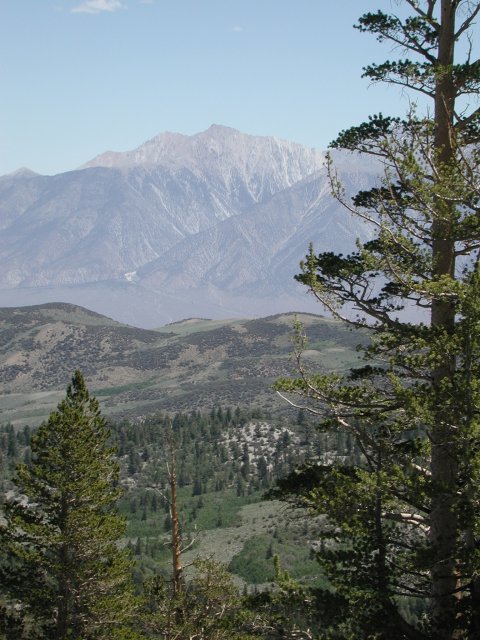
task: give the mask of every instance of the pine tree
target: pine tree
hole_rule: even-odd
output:
[[[248,613],[243,611],[238,589],[224,566],[211,560],[197,559],[193,564],[195,571],[193,579],[185,583],[181,591],[174,591],[171,584],[158,575],[146,585],[148,608],[143,618],[143,624],[149,636],[165,640],[254,640],[254,637],[239,630],[245,624]]]
[[[347,200],[331,162],[329,168],[334,195],[371,227],[374,238],[347,256],[310,251],[299,278],[336,317],[371,334],[365,365],[347,375],[315,376],[304,370],[300,357],[304,339],[300,330],[297,334],[300,379],[279,383],[279,388],[306,396],[316,403],[309,408],[324,415],[323,429],[346,431],[357,441],[358,463],[315,466],[285,483],[284,492],[302,495],[304,503],[327,514],[333,525],[320,557],[338,591],[350,607],[356,637],[455,639],[480,637],[479,524],[479,475],[480,301],[479,297],[480,109],[470,104],[480,89],[480,60],[470,60],[469,31],[480,12],[480,3],[461,0],[403,0],[413,14],[405,18],[378,12],[361,16],[358,28],[407,51],[411,58],[366,67],[364,76],[415,91],[432,100],[433,110],[421,116],[414,107],[404,120],[376,115],[367,122],[341,133],[332,147],[377,157],[384,165],[384,178],[373,188]],[[407,321],[413,307],[423,310],[424,323]],[[459,64],[457,51],[466,50],[466,60]]]
[[[5,505],[5,523],[0,530],[2,549],[2,590],[13,611],[20,612],[23,619],[25,637],[61,640],[72,638],[83,639],[125,637],[125,624],[132,613],[131,564],[126,551],[119,549],[118,541],[125,531],[125,520],[115,511],[115,504],[120,492],[118,485],[119,468],[114,458],[114,451],[109,445],[109,431],[99,409],[98,401],[90,396],[81,373],[76,371],[67,390],[66,397],[31,439],[32,465],[18,465],[15,481],[20,493]]]

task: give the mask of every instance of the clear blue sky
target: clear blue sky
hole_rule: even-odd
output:
[[[164,130],[193,134],[217,122],[256,135],[273,135],[323,150],[340,129],[356,124],[372,113],[403,113],[407,107],[399,89],[373,86],[361,78],[362,66],[393,56],[387,45],[379,45],[372,36],[358,33],[352,26],[360,14],[369,11],[398,9],[398,3],[387,0],[157,0],[0,0],[0,175],[24,166],[46,175],[71,170],[106,149],[127,151]]]

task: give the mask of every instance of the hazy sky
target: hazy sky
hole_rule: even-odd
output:
[[[399,9],[396,0],[271,0],[0,0],[0,175],[24,165],[40,173],[56,173],[73,169],[106,149],[122,151],[135,147],[163,130],[190,134],[202,131],[215,122],[257,135],[273,135],[323,149],[340,129],[356,124],[372,113],[404,113],[407,104],[399,89],[371,86],[361,76],[363,65],[393,56],[388,46],[378,44],[372,36],[359,33],[351,27],[364,11]]]

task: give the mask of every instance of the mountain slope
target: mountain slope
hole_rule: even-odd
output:
[[[188,236],[160,257],[139,269],[136,275],[141,285],[148,289],[170,292],[200,287],[209,284],[225,290],[258,297],[279,292],[295,290],[292,275],[298,272],[299,261],[306,253],[309,243],[313,241],[317,251],[335,250],[341,252],[351,251],[356,237],[368,238],[368,230],[361,221],[353,219],[349,212],[337,206],[332,200],[325,176],[323,171],[273,196],[267,203],[258,204],[245,214],[227,219],[193,236]]]
[[[369,237],[365,225],[353,224],[330,195],[322,153],[275,138],[249,136],[228,128],[215,125],[198,135],[161,134],[131,152],[102,154],[78,170],[49,177],[21,171],[0,178],[0,306],[63,300],[78,303],[138,326],[150,327],[192,315],[232,316],[259,315],[295,308],[311,310],[304,294],[291,280],[311,240],[320,250],[349,251],[354,245],[355,236]],[[374,167],[359,163],[355,157],[338,155],[341,176],[349,193],[371,184]]]
[[[280,375],[288,375],[292,369],[290,358],[293,315],[281,315],[257,320],[203,321],[195,320],[167,326],[158,332],[129,327],[75,305],[49,304],[38,306],[0,309],[0,408],[3,421],[27,422],[34,424],[48,415],[62,394],[74,370],[80,368],[93,392],[101,398],[106,412],[118,415],[145,414],[160,408],[167,410],[189,410],[217,405],[252,405],[260,402],[264,408],[272,407],[277,400],[269,385]],[[356,357],[352,349],[359,338],[332,321],[318,316],[302,316],[311,337],[310,359],[322,368],[339,368]]]

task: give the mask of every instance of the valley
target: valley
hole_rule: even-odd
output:
[[[129,521],[127,542],[136,560],[136,579],[139,585],[160,570],[169,573],[169,525],[164,499],[168,468],[167,425],[171,419],[178,447],[179,504],[183,535],[195,542],[184,558],[188,564],[198,557],[212,557],[229,566],[239,587],[251,589],[268,586],[273,576],[273,555],[278,554],[285,568],[300,580],[318,580],[318,567],[308,554],[317,525],[289,515],[280,502],[263,502],[264,495],[277,479],[308,459],[344,450],[348,443],[315,432],[314,421],[286,404],[271,388],[277,377],[293,375],[292,344],[294,319],[301,320],[310,338],[304,361],[317,372],[345,369],[357,360],[355,346],[360,338],[331,319],[309,314],[284,314],[251,320],[213,320],[193,318],[151,330],[130,327],[75,305],[56,303],[36,306],[0,309],[0,456],[2,460],[3,496],[9,491],[15,463],[20,459],[29,460],[29,435],[62,398],[74,368],[82,369],[92,393],[99,399],[102,411],[109,419],[122,468],[123,497],[119,506]]]

